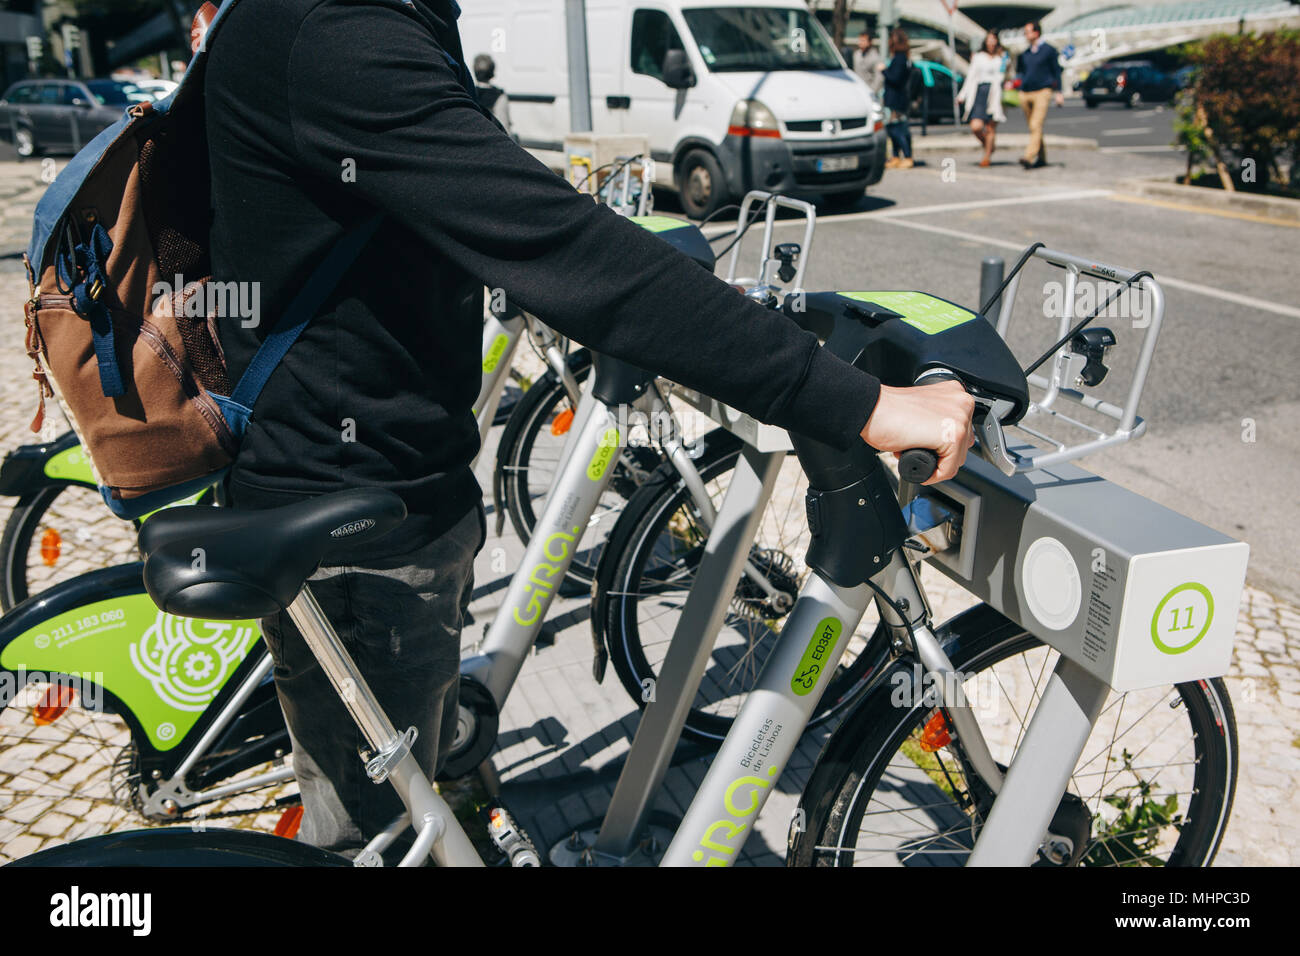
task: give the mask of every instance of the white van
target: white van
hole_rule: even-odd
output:
[[[656,164],[656,182],[677,188],[687,214],[699,218],[755,188],[846,206],[860,198],[864,189],[880,180],[886,155],[881,110],[870,90],[846,65],[816,18],[797,0],[586,0],[588,51],[593,132],[647,135]],[[536,151],[561,151],[570,120],[564,0],[466,0],[458,23],[467,60],[485,52],[496,60],[496,83],[507,92],[512,128],[523,146]]]

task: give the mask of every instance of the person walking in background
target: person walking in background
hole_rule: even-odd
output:
[[[911,68],[909,58],[909,36],[903,28],[896,28],[889,34],[888,49],[891,58],[887,66],[880,64],[884,83],[884,105],[891,112],[886,129],[894,148],[894,156],[885,162],[886,168],[912,168],[914,164],[912,157],[912,147],[908,117],[909,109],[908,91]]]
[[[884,59],[874,46],[870,34],[865,31],[858,35],[856,48],[852,52],[852,66],[855,73],[862,78],[874,95],[880,96],[884,82],[882,72],[884,68]]]
[[[473,71],[475,78],[476,94],[481,105],[493,114],[507,134],[513,135],[510,121],[507,95],[502,88],[491,83],[495,73],[495,62],[489,54],[478,54],[473,61]]]
[[[1061,89],[1061,71],[1058,51],[1051,45],[1041,40],[1041,24],[1032,20],[1023,28],[1030,47],[1019,56],[1019,70],[1021,78],[1020,96],[1029,129],[1029,142],[1020,163],[1026,169],[1043,167],[1047,165],[1044,141],[1044,125],[1049,105],[1054,93],[1057,106],[1063,106],[1064,98]]]
[[[1006,120],[1001,101],[1008,57],[995,32],[988,31],[983,41],[982,48],[974,53],[970,62],[970,70],[957,96],[958,101],[964,105],[963,121],[968,122],[972,132],[984,148],[984,154],[978,165],[988,168],[994,148],[997,124]]]

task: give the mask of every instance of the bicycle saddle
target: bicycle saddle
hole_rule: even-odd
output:
[[[363,542],[369,542],[394,529],[407,515],[400,497],[384,489],[350,489],[267,510],[241,511],[203,506],[176,507],[155,514],[144,525],[137,539],[145,562],[143,575],[146,589],[158,608],[180,616],[230,620],[264,617],[286,608],[326,557]]]

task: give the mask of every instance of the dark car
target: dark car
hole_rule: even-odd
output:
[[[42,153],[75,153],[101,131],[119,120],[124,110],[134,103],[152,101],[153,97],[130,83],[108,79],[73,80],[46,79],[22,81],[11,86],[0,100],[0,134],[11,140],[19,156],[26,157]]]
[[[928,124],[953,120],[953,102],[954,88],[959,89],[963,79],[961,74],[954,75],[952,70],[944,64],[925,60],[912,61],[908,88],[911,116],[921,118]]]
[[[1177,91],[1177,83],[1174,78],[1158,69],[1149,61],[1134,61],[1107,64],[1094,70],[1081,85],[1085,105],[1089,108],[1095,108],[1100,102],[1120,102],[1130,108],[1143,102],[1160,102],[1170,100]]]

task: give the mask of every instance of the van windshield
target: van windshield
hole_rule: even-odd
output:
[[[682,13],[706,64],[712,72],[735,72],[797,70],[836,70],[844,68],[820,26],[806,9],[791,9],[740,7],[718,7],[714,8],[687,8]]]

